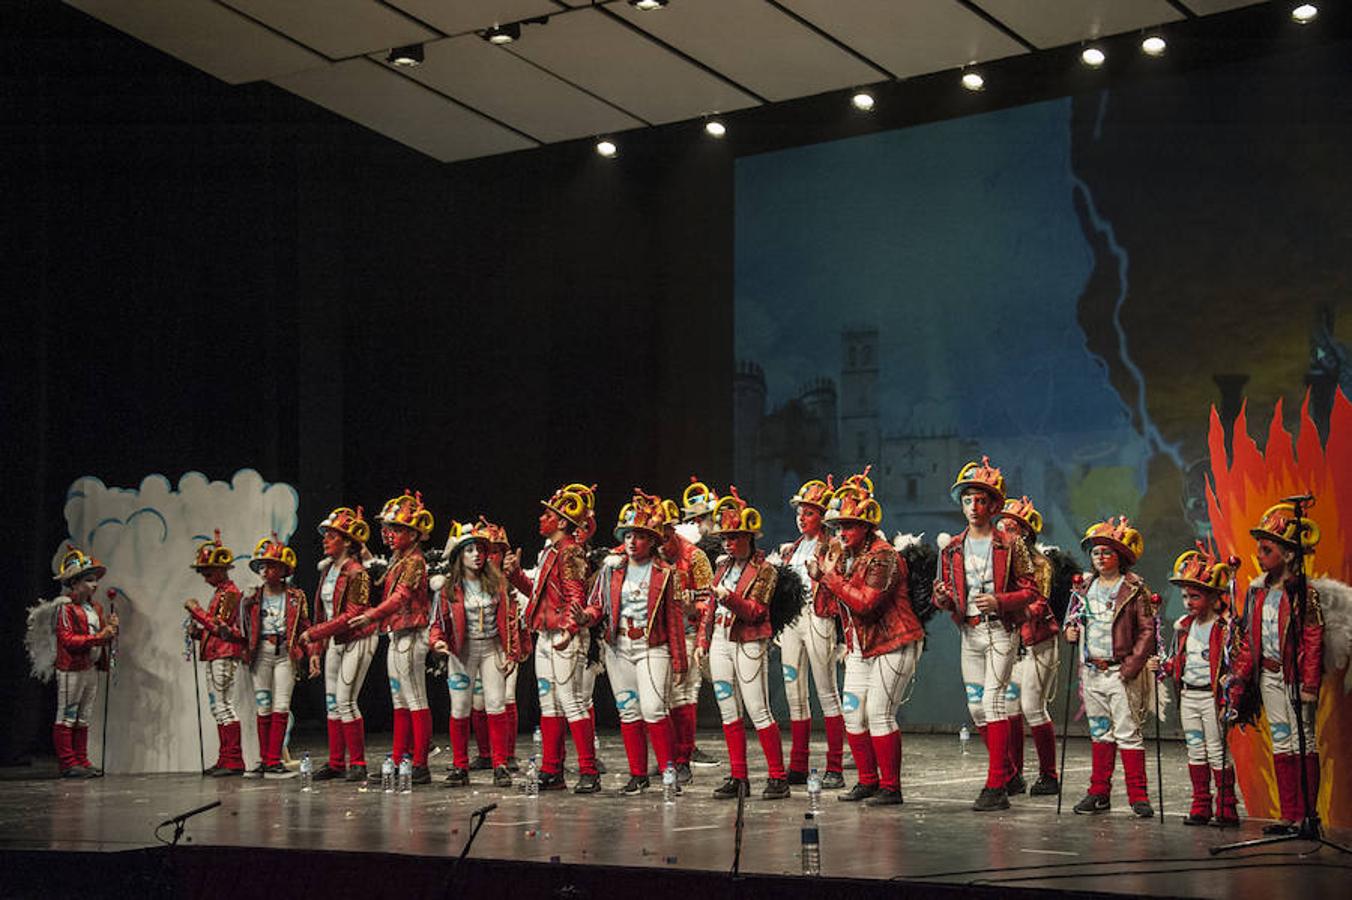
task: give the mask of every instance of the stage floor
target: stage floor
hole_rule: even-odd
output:
[[[310,795],[299,791],[299,782],[204,778],[184,775],[116,776],[82,782],[37,777],[0,780],[0,850],[117,851],[156,846],[156,823],[219,798],[223,806],[189,821],[186,840],[199,845],[455,856],[464,845],[471,810],[494,801],[498,804],[474,843],[472,857],[534,861],[726,871],[731,864],[736,803],[711,799],[709,792],[724,778],[725,767],[700,768],[673,810],[664,806],[659,788],[634,798],[621,795],[623,754],[618,735],[603,735],[603,755],[610,768],[600,796],[547,793],[535,799],[491,786],[488,772],[474,772],[472,787],[450,790],[440,784],[449,757],[443,752],[433,758],[434,784],[395,797],[340,782],[320,783]],[[1189,789],[1182,743],[1164,744],[1166,820],[1139,820],[1129,814],[1118,770],[1111,813],[1095,817],[1074,816],[1069,808],[1083,793],[1089,771],[1087,741],[1071,739],[1067,768],[1069,778],[1062,816],[1055,815],[1056,797],[1015,797],[1009,812],[981,814],[969,809],[984,780],[984,754],[978,741],[965,756],[953,735],[906,735],[903,770],[904,806],[876,809],[838,802],[828,791],[820,821],[824,876],[1153,895],[1264,900],[1303,892],[1337,897],[1346,888],[1352,857],[1298,843],[1211,858],[1208,847],[1258,835],[1264,822],[1246,819],[1238,831],[1183,826]],[[758,792],[765,773],[753,740],[753,796],[746,806],[742,872],[790,875],[799,872],[800,825],[808,802],[802,787],[789,800],[761,801]],[[292,743],[320,758],[322,737],[300,734]],[[721,733],[702,733],[700,745],[722,758]],[[373,735],[370,759],[383,758],[382,735]],[[1328,837],[1349,845],[1352,833],[1334,831]],[[825,746],[814,741],[814,761],[820,763]],[[1158,807],[1151,747],[1151,794]]]

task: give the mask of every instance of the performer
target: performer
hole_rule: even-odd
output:
[[[707,657],[700,664],[692,666],[680,688],[673,695],[672,710],[685,710],[673,713],[677,729],[678,758],[688,758],[691,765],[697,767],[719,766],[718,758],[698,746],[696,740],[698,699],[703,683],[713,684]],[[692,544],[711,562],[723,554],[721,542],[713,533],[713,511],[719,499],[715,491],[692,474],[682,494],[681,514],[682,524],[675,529],[680,536]],[[687,610],[687,657],[693,660],[697,646],[698,625],[712,600],[711,591],[696,599],[693,613]],[[712,579],[712,567],[708,574]]]
[[[365,743],[364,722],[357,702],[378,642],[376,622],[368,622],[360,628],[352,627],[352,619],[368,610],[370,595],[370,577],[363,562],[370,530],[360,505],[354,510],[345,506],[335,509],[318,525],[326,558],[321,564],[321,578],[314,613],[315,623],[302,634],[311,656],[322,653],[330,760],[313,774],[316,781],[344,778],[354,782],[365,781],[368,773],[364,753]]]
[[[559,489],[547,500],[541,501],[545,509],[539,520],[539,532],[547,541],[533,581],[521,570],[519,549],[505,555],[504,568],[513,586],[530,597],[526,617],[537,637],[535,649],[535,669],[540,692],[542,745],[540,790],[563,790],[565,786],[562,770],[565,726],[570,731],[578,757],[579,777],[574,793],[593,794],[601,790],[596,764],[594,724],[588,713],[588,698],[582,694],[591,626],[600,620],[600,608],[587,602],[587,558],[578,536],[587,532],[594,505],[594,488],[572,483]]]
[[[823,591],[808,575],[808,562],[824,555],[826,547],[823,531],[823,519],[833,495],[832,479],[828,475],[827,482],[813,479],[805,483],[788,503],[795,508],[799,537],[779,549],[782,561],[797,571],[806,589],[798,616],[780,632],[781,665],[790,717],[792,741],[787,778],[789,784],[805,784],[807,780],[812,720],[808,684],[809,665],[823,717],[827,740],[827,750],[822,785],[824,789],[843,789],[843,752],[846,730],[837,683],[836,655],[837,651],[836,620],[837,611],[830,592]],[[866,547],[853,548],[862,552]]]
[[[393,552],[383,580],[383,594],[381,603],[353,616],[349,626],[358,630],[373,622],[379,623],[380,631],[388,634],[387,667],[393,707],[393,757],[397,762],[407,754],[412,756],[412,783],[429,784],[431,779],[427,763],[432,727],[427,695],[425,662],[428,649],[427,629],[430,619],[430,599],[426,561],[419,545],[430,537],[434,524],[432,513],[424,507],[420,493],[407,491],[388,501],[379,516],[382,526],[382,539]]]
[[[516,608],[505,578],[488,556],[489,533],[481,524],[473,528],[453,521],[444,554],[451,567],[440,593],[429,636],[433,651],[448,657],[447,683],[451,705],[450,732],[453,762],[445,783],[451,787],[469,786],[468,749],[475,678],[482,682],[490,732],[490,745],[494,786],[511,787],[512,781],[507,765],[506,674],[515,670],[518,658]]]
[[[714,791],[715,798],[732,799],[749,790],[745,736],[742,715],[744,706],[757,732],[770,772],[761,798],[771,800],[789,797],[779,729],[770,711],[768,691],[768,653],[772,627],[769,617],[769,605],[778,574],[753,543],[760,536],[761,514],[740,497],[735,487],[715,505],[713,534],[721,536],[725,555],[718,560],[713,579],[715,603],[707,607],[701,626],[696,658],[708,657],[729,755],[730,773],[723,785]]]
[[[1038,550],[1036,540],[1043,527],[1043,518],[1026,495],[1019,499],[1009,498],[995,518],[996,528],[1007,536],[1011,542],[1022,542],[1032,563],[1035,596],[1026,609],[1025,618],[1020,627],[1021,649],[1006,692],[1006,709],[1010,723],[1010,762],[1013,773],[1005,788],[1009,794],[1056,795],[1060,789],[1056,760],[1055,730],[1047,706],[1059,667],[1059,624],[1049,602],[1053,578],[1053,564]],[[1030,728],[1039,763],[1039,777],[1030,790],[1023,777],[1025,719]]]
[[[1079,593],[1075,615],[1068,613],[1064,634],[1067,641],[1080,643],[1081,686],[1092,745],[1092,770],[1088,794],[1073,808],[1076,814],[1097,814],[1110,810],[1111,779],[1117,753],[1120,748],[1129,803],[1135,816],[1150,818],[1154,815],[1148,796],[1142,723],[1148,675],[1141,678],[1147,659],[1155,650],[1154,604],[1150,590],[1140,577],[1129,570],[1143,551],[1143,536],[1121,516],[1090,526],[1080,544],[1089,552],[1093,569]]]
[[[509,772],[514,773],[520,769],[516,754],[516,742],[519,724],[516,699],[517,679],[522,663],[531,658],[534,651],[532,635],[525,621],[524,615],[529,597],[507,584],[511,593],[516,617],[513,627],[517,630],[513,643],[516,650],[516,664],[506,676],[505,685],[505,714],[507,718],[507,765]],[[504,557],[510,548],[507,534],[502,526],[488,521],[481,516],[479,524],[476,529],[485,535],[488,559],[498,570],[502,570]],[[475,690],[475,713],[483,701],[482,690]]]
[[[118,634],[119,622],[115,613],[105,616],[102,606],[92,597],[107,569],[97,560],[68,545],[54,579],[62,586],[55,611],[57,702],[53,736],[61,778],[99,777],[104,773],[88,759],[88,735],[91,711],[97,696],[98,672],[109,670],[109,646]]]
[[[1295,561],[1298,540],[1310,560],[1321,535],[1315,521],[1303,517],[1297,526],[1292,503],[1280,503],[1270,507],[1250,534],[1257,540],[1257,559],[1263,574],[1248,586],[1240,629],[1243,638],[1236,648],[1230,685],[1232,709],[1238,709],[1244,691],[1256,683],[1270,729],[1281,819],[1263,830],[1268,834],[1296,834],[1307,812],[1301,785],[1301,765],[1304,769],[1311,801],[1318,797],[1320,771],[1316,740],[1315,706],[1322,678],[1324,632],[1319,593],[1307,582],[1304,604],[1298,603]],[[1306,752],[1302,760],[1297,731],[1297,715],[1306,734]],[[1304,607],[1305,621],[1299,622],[1300,606]]]
[[[968,527],[941,549],[939,578],[934,587],[934,604],[950,611],[961,635],[961,666],[969,711],[986,743],[988,755],[987,782],[972,807],[979,812],[1008,809],[1009,755],[1010,726],[1004,701],[1019,647],[1019,630],[1027,608],[1037,596],[1031,561],[1024,542],[1011,540],[992,528],[992,518],[1005,502],[1005,483],[1002,473],[984,456],[981,463],[971,462],[961,468],[950,494],[961,506]]]
[[[1237,562],[1218,562],[1212,553],[1199,543],[1198,549],[1186,551],[1176,558],[1169,581],[1180,587],[1187,613],[1175,623],[1175,650],[1161,665],[1179,690],[1180,719],[1187,749],[1189,773],[1193,789],[1191,809],[1184,819],[1184,825],[1238,826],[1239,822],[1235,791],[1235,773],[1225,749],[1227,723],[1222,722],[1221,709],[1225,696],[1220,687],[1231,636],[1231,623],[1225,598],[1230,589]],[[1215,817],[1212,813],[1211,776],[1216,782]],[[1159,664],[1153,656],[1146,665],[1153,671]]]
[[[924,629],[911,607],[906,563],[879,531],[883,510],[872,494],[866,472],[852,478],[832,497],[825,521],[838,531],[819,562],[812,558],[807,564],[808,572],[830,596],[845,626],[847,652],[844,688],[845,728],[860,781],[850,792],[838,796],[841,801],[863,801],[870,806],[900,805],[903,801],[900,783],[902,745],[895,713],[915,672],[923,645]]]
[[[307,649],[299,637],[309,626],[308,604],[304,591],[286,582],[295,571],[296,554],[274,534],[257,542],[249,567],[265,581],[244,600],[242,619],[247,639],[246,659],[249,663],[255,696],[260,762],[253,774],[271,779],[291,778],[297,775],[282,763],[282,749],[288,726],[291,698],[298,675],[297,667],[305,663],[307,674],[318,675],[320,668],[318,648]]]
[[[681,509],[670,499],[662,501],[665,517],[662,527],[662,540],[658,548],[660,558],[675,569],[676,596],[682,609],[686,660],[693,660],[697,646],[698,623],[712,599],[712,568],[706,553],[678,532],[677,526],[681,519]],[[693,780],[691,766],[695,745],[699,687],[701,683],[700,666],[690,665],[682,679],[671,679],[668,701],[675,742],[674,754],[678,783],[687,784]]]
[[[199,641],[198,657],[204,664],[207,672],[209,708],[217,724],[219,743],[218,760],[202,774],[217,777],[242,775],[245,768],[242,752],[241,727],[234,706],[233,689],[239,663],[245,658],[247,648],[240,615],[241,592],[229,577],[234,558],[233,552],[223,545],[220,533],[217,529],[213,540],[199,545],[192,566],[214,590],[207,610],[203,610],[197,598],[190,598],[184,604],[191,617],[190,635]]]

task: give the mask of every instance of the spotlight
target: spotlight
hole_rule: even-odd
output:
[[[727,130],[724,124],[716,119],[706,121],[704,128],[707,134],[715,138],[721,138],[725,136]]]
[[[1106,55],[1100,48],[1091,46],[1084,49],[1081,54],[1081,59],[1084,64],[1092,68],[1097,68],[1103,65],[1106,60]]]
[[[668,0],[628,0],[629,4],[636,9],[642,11],[651,11],[664,8],[668,5]]]
[[[618,152],[617,145],[608,139],[605,139],[598,142],[595,146],[596,152],[601,156],[608,159],[616,156]]]
[[[424,62],[424,48],[422,44],[415,44],[391,49],[387,56],[387,63],[399,67],[414,67]]]
[[[963,74],[961,78],[961,82],[963,87],[970,91],[976,92],[984,89],[984,77],[979,73],[974,71],[970,71]]]
[[[875,101],[872,95],[863,91],[855,93],[851,99],[852,105],[858,110],[864,112],[871,111],[874,107]]]
[[[1141,50],[1146,54],[1153,57],[1157,57],[1162,56],[1165,52],[1167,45],[1164,39],[1157,35],[1152,35],[1145,38],[1141,43]]]
[[[1291,13],[1291,17],[1297,24],[1304,25],[1309,23],[1317,17],[1319,10],[1314,4],[1305,3],[1298,6],[1293,9]]]
[[[496,25],[480,33],[482,38],[492,44],[503,45],[511,43],[519,39],[521,35],[521,23],[512,23],[505,25]]]

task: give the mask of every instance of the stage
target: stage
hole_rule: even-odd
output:
[[[1307,843],[1211,858],[1208,847],[1258,835],[1264,822],[1246,820],[1238,831],[1182,825],[1189,790],[1182,743],[1164,743],[1165,821],[1136,819],[1128,812],[1118,770],[1111,812],[1094,818],[1071,815],[1088,777],[1088,743],[1071,739],[1065,805],[1058,819],[1055,797],[1015,797],[1007,812],[980,814],[968,808],[984,781],[984,754],[977,740],[965,756],[953,734],[904,736],[903,807],[872,809],[839,802],[827,791],[820,816],[823,880],[800,876],[799,829],[808,799],[800,786],[789,801],[760,801],[764,770],[752,768],[753,795],[746,805],[740,881],[730,880],[736,804],[708,796],[724,777],[725,767],[701,768],[673,809],[664,807],[659,787],[635,798],[619,795],[623,755],[618,735],[603,734],[604,794],[547,793],[535,799],[491,786],[490,772],[474,772],[472,787],[450,790],[441,785],[448,754],[433,756],[434,784],[394,797],[341,782],[319,783],[310,795],[300,792],[298,780],[209,779],[186,775],[116,776],[82,782],[45,777],[40,763],[27,773],[9,769],[0,783],[0,856],[5,862],[4,896],[127,896],[240,896],[247,884],[270,884],[288,893],[406,897],[442,894],[468,833],[470,811],[497,802],[452,888],[458,895],[508,891],[517,896],[617,896],[632,889],[646,896],[857,896],[894,891],[899,880],[911,895],[948,896],[990,889],[1245,899],[1302,894],[1336,896],[1346,885],[1352,860],[1327,850],[1306,857]],[[191,819],[180,847],[168,852],[154,836],[157,823],[219,798],[221,807]],[[297,732],[292,750],[322,756],[322,735]],[[701,733],[700,745],[723,757],[720,733]],[[370,760],[383,759],[382,735],[373,735]],[[1157,803],[1153,745],[1149,752],[1152,800]],[[817,740],[812,756],[819,764],[825,747]],[[1347,844],[1352,834],[1333,832],[1329,837]]]

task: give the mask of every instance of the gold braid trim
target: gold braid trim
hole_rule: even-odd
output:
[[[706,554],[698,548],[694,548],[692,552],[689,569],[690,583],[691,588],[698,591],[707,591],[713,583],[713,570]]]
[[[872,552],[864,561],[866,567],[864,581],[869,588],[885,591],[892,588],[895,584],[899,569],[896,555],[885,550]]]
[[[562,571],[565,578],[587,581],[587,559],[580,545],[573,544],[560,551],[560,558],[557,564],[562,566]]]
[[[758,570],[746,594],[746,599],[763,606],[768,606],[770,598],[777,582],[778,573],[774,566],[767,564],[762,564]]]
[[[1044,598],[1050,598],[1053,576],[1053,568],[1051,562],[1042,553],[1034,551],[1030,555],[1033,571],[1033,576],[1039,594]]]

